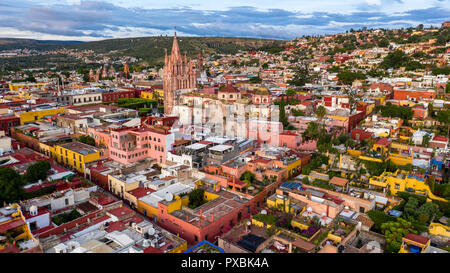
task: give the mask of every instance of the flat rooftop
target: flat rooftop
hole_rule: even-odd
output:
[[[233,148],[233,146],[228,145],[224,145],[220,144],[222,145],[217,145],[210,148],[208,149],[211,151],[215,151],[222,152]]]
[[[183,220],[187,221],[193,225],[198,226],[200,221],[200,226],[204,227],[212,223],[212,218],[214,214],[214,221],[226,215],[236,209],[242,206],[249,201],[249,199],[240,195],[222,189],[222,190],[218,192],[213,193],[219,195],[219,197],[204,204],[196,208],[192,212],[185,210],[177,210],[172,212],[171,214],[176,217]],[[206,186],[201,186],[205,191],[212,192],[212,187]],[[202,211],[201,217],[200,215],[200,211]]]
[[[199,143],[195,143],[190,145],[189,145],[185,147],[186,149],[197,150],[207,147],[207,146],[208,145]]]
[[[80,154],[85,155],[96,153],[98,151],[93,147],[92,146],[79,142],[75,141],[73,142],[67,143],[60,145],[60,146],[64,148]]]

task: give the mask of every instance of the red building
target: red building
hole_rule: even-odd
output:
[[[139,97],[138,93],[140,93],[141,92],[137,90],[139,89],[132,89],[133,88],[126,90],[127,89],[122,89],[118,91],[108,92],[103,92],[102,95],[102,102],[115,102],[122,98],[132,98]]]
[[[108,189],[108,174],[113,173],[114,169],[106,165],[103,164],[106,162],[111,160],[102,160],[100,161],[94,162],[86,166],[85,175],[85,177],[95,184],[105,189]]]
[[[448,147],[449,138],[444,136],[435,136],[430,142],[430,148],[444,148],[444,149]]]
[[[368,132],[362,129],[353,129],[351,132],[351,138],[354,140],[359,140],[359,141],[371,138],[373,135],[373,133],[372,132]]]
[[[8,130],[12,127],[21,125],[20,124],[20,118],[16,116],[0,116],[0,131],[5,131],[6,135],[10,135],[10,130]]]
[[[347,132],[349,132],[353,129],[365,118],[366,114],[365,110],[364,111],[357,110],[359,111],[349,116]],[[364,105],[364,110],[365,108],[365,106]],[[358,107],[359,109],[359,106]]]
[[[420,91],[416,90],[395,89],[394,89],[394,100],[411,100],[413,99],[417,101],[420,100],[434,100],[437,93],[433,90]]]
[[[184,239],[190,244],[195,244],[205,240],[212,242],[219,236],[228,231],[235,225],[245,218],[249,218],[251,213],[255,208],[255,204],[251,199],[243,197],[229,191],[222,190],[216,186],[215,188],[220,190],[211,190],[216,194],[221,196],[206,203],[190,212],[183,210],[176,210],[168,213],[168,205],[163,202],[158,202],[158,207],[159,213],[157,219],[158,225],[179,236]]]

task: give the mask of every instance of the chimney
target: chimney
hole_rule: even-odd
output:
[[[186,215],[186,222],[189,222],[189,215]]]

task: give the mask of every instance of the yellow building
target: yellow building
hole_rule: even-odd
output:
[[[23,248],[21,252],[33,252],[33,248],[39,252],[39,244],[38,240],[34,237],[18,204],[13,204],[8,207],[1,208],[0,231],[0,237],[7,237],[0,239],[0,251],[8,248],[15,247],[19,246],[18,241],[29,241],[26,248]],[[9,252],[16,252],[14,251],[6,251]]]
[[[430,245],[430,239],[422,236],[411,233],[407,233],[402,239],[402,244],[399,253],[423,253],[427,252],[428,248]]]
[[[450,238],[450,227],[439,223],[430,223],[429,228],[429,233],[432,235],[436,235],[448,237]]]
[[[391,161],[393,163],[397,165],[401,165],[403,166],[405,165],[412,164],[413,160],[413,155],[408,156],[406,155],[390,153],[388,158],[387,159]]]
[[[60,163],[66,166],[69,166],[75,169],[81,173],[84,173],[85,164],[90,162],[100,160],[100,155],[99,150],[89,145],[75,141],[63,144],[57,144],[53,146],[46,145],[41,143],[40,148],[43,153],[56,159],[58,163]]]
[[[302,159],[294,156],[292,160],[289,160],[289,158],[285,159],[287,160],[286,163],[287,177],[291,177],[300,172],[301,171],[302,163]]]
[[[305,204],[300,201],[294,199],[283,195],[283,190],[279,189],[277,189],[275,194],[274,194],[268,198],[267,199],[266,203],[268,207],[278,209],[287,213],[299,214],[303,213],[306,208]]]
[[[41,88],[46,85],[48,84],[46,83],[10,83],[9,85],[10,91],[17,91],[23,88]]]
[[[151,91],[141,91],[140,96],[143,99],[153,99],[153,92]]]
[[[118,174],[114,175],[108,174],[108,187],[109,191],[115,194],[120,198],[124,198],[127,196],[126,193],[133,190],[138,188],[140,183],[139,178],[141,177],[139,176],[131,176],[122,174]],[[130,201],[132,200],[128,200],[126,201]]]
[[[164,90],[161,88],[155,88],[153,92],[157,93],[157,95],[160,99],[164,99]]]
[[[43,109],[35,110],[27,112],[25,111],[21,112],[17,112],[14,114],[20,118],[21,125],[22,125],[27,122],[36,121],[41,119],[45,117],[45,116],[49,116],[61,113],[65,113],[66,109],[64,108],[54,108],[50,109]]]
[[[440,201],[447,202],[447,200],[436,196],[432,193],[424,178],[413,175],[406,171],[398,169],[394,172],[385,172],[378,176],[371,177],[369,180],[369,185],[373,188],[380,188],[384,190],[390,190],[391,194],[395,195],[399,192],[409,192],[414,193],[423,194],[427,195],[431,199]]]
[[[138,203],[137,210],[141,213],[149,217],[158,217],[159,212],[158,207],[158,203],[163,200],[157,194],[152,194],[138,199]],[[176,210],[180,210],[183,206],[187,207],[189,203],[189,195],[176,195],[171,202],[167,204],[167,213],[169,214]],[[220,196],[212,192],[204,191],[204,200],[209,201],[214,200]],[[196,182],[196,188],[204,183],[204,182],[200,180]]]
[[[163,200],[161,199],[156,198],[158,197],[151,195],[149,195],[142,198],[138,199],[138,204],[137,209],[138,211],[146,216],[151,217],[158,217],[159,213],[158,206],[159,201]],[[176,210],[178,210],[182,208],[182,206],[187,206],[189,203],[189,197],[186,195],[181,197],[179,196],[175,196],[171,203],[167,205],[167,213],[170,213]]]

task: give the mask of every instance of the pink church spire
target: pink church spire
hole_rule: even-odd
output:
[[[182,59],[181,58],[181,56],[179,47],[177,39],[176,33],[175,31],[174,36],[172,48],[171,57],[172,57],[174,61]]]

